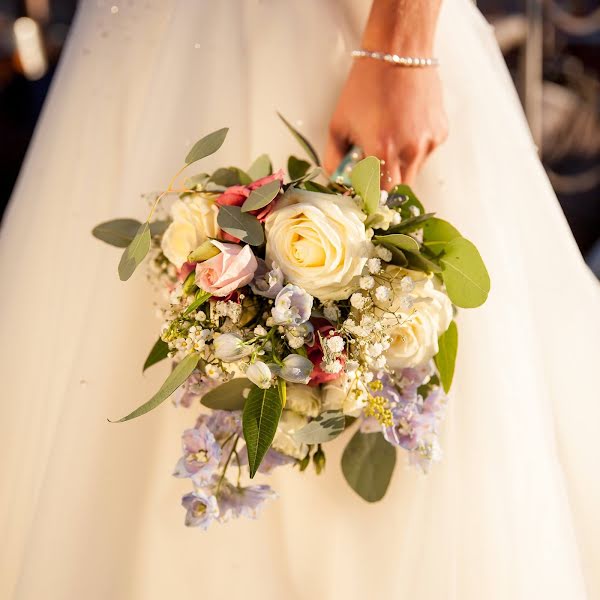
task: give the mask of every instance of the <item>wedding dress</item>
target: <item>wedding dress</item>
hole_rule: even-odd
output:
[[[444,0],[436,48],[451,127],[450,139],[428,161],[415,186],[426,203],[477,243],[492,276],[492,291],[485,307],[459,313],[461,337],[457,372],[443,434],[444,459],[426,476],[400,461],[385,499],[369,506],[347,488],[338,465],[345,439],[330,449],[325,476],[282,469],[270,479],[281,497],[268,505],[259,521],[240,520],[206,531],[184,527],[180,500],[187,483],[169,477],[180,452],[179,435],[196,420],[194,410],[164,406],[140,419],[124,424],[108,424],[148,398],[162,382],[168,366],[156,366],[143,377],[139,369],[160,325],[153,315],[151,289],[140,272],[125,286],[117,277],[118,252],[90,237],[96,223],[120,216],[143,218],[148,208],[140,193],[163,189],[196,138],[222,126],[231,127],[225,146],[202,166],[202,170],[225,164],[247,165],[260,153],[269,152],[276,164],[299,150],[274,113],[278,109],[323,150],[329,118],[358,41],[370,3],[357,0],[134,0],[82,1],[72,33],[5,220],[0,241],[1,304],[0,505],[0,598],[24,600],[147,600],[188,597],[290,599],[414,598],[418,600],[587,600],[600,598],[600,485],[598,466],[600,292],[581,258],[539,161],[491,30],[469,0]]]

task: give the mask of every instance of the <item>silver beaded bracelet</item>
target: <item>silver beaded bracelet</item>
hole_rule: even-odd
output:
[[[379,52],[375,52],[359,49],[361,50],[353,50],[351,53],[352,57],[357,58],[371,58],[388,62],[395,65],[409,67],[434,67],[439,65],[439,60],[435,58],[411,57],[406,57],[388,53]]]

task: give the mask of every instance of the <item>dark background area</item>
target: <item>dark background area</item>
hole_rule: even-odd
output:
[[[495,27],[497,37],[521,98],[542,160],[582,252],[591,267],[600,277],[600,6],[597,0],[479,0],[478,6]],[[77,0],[0,0],[0,148],[0,216],[6,207],[33,132],[76,9]]]

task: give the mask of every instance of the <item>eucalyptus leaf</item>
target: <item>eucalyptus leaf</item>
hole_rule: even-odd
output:
[[[186,157],[185,161],[188,165],[214,153],[222,146],[228,132],[228,128],[222,128],[207,135],[194,144]]]
[[[427,220],[423,226],[423,243],[431,250],[437,254],[443,250],[447,243],[461,236],[460,232],[447,221],[434,217]]]
[[[201,307],[205,302],[211,298],[212,294],[199,289],[196,295],[195,299],[186,309],[183,314],[183,316],[187,316],[187,315]]]
[[[288,129],[300,144],[314,164],[321,167],[321,163],[317,154],[313,147],[303,135],[299,132],[279,113],[277,113],[279,117]]]
[[[439,265],[431,260],[420,253],[407,252],[406,255],[408,261],[408,265],[410,269],[421,271],[428,273],[441,273],[442,269]]]
[[[159,338],[154,345],[149,354],[143,366],[143,372],[150,367],[168,357],[169,345],[160,338]]]
[[[449,297],[455,305],[464,308],[472,308],[480,306],[486,301],[490,288],[490,279],[484,263],[477,249],[472,242],[461,237],[448,242],[440,259],[442,270],[442,277]]]
[[[255,216],[242,212],[241,207],[237,206],[222,206],[219,211],[217,221],[220,228],[235,237],[253,246],[260,246],[264,241],[264,233],[262,225]]]
[[[252,178],[247,173],[236,167],[218,168],[210,177],[210,181],[215,184],[226,188],[229,187],[239,185],[247,185],[252,182]]]
[[[438,341],[439,349],[434,358],[439,374],[442,385],[447,394],[450,390],[453,378],[458,348],[458,328],[453,320],[446,331],[439,337]]]
[[[198,185],[202,186],[210,179],[210,175],[206,173],[200,173],[189,177],[184,180],[184,184],[185,188],[190,189],[194,189]]]
[[[419,252],[419,243],[413,238],[404,234],[391,234],[387,235],[380,235],[374,236],[374,240],[391,245],[403,250],[414,252]]]
[[[287,167],[288,173],[291,181],[302,179],[304,177],[310,167],[310,163],[309,163],[294,156],[290,156],[288,160]]]
[[[410,208],[415,207],[418,209],[418,214],[421,215],[425,213],[425,209],[414,193],[411,187],[405,184],[399,184],[392,189],[388,197],[393,202],[396,197],[401,197],[404,201],[400,203],[400,211],[403,219],[407,219],[416,216]]]
[[[150,232],[152,237],[158,236],[162,236],[165,232],[171,222],[170,220],[158,220],[150,223]]]
[[[96,226],[92,231],[93,236],[111,245],[122,248],[126,248],[134,238],[141,225],[136,219],[123,218],[104,222]]]
[[[151,236],[149,224],[145,221],[139,228],[135,236],[123,253],[118,268],[119,276],[122,282],[128,280],[145,257],[150,249],[151,241]]]
[[[213,410],[221,410],[232,411],[243,410],[246,399],[253,385],[249,379],[243,377],[241,378],[235,378],[212,389],[202,396],[201,400],[201,404]]]
[[[281,415],[283,407],[282,399],[277,388],[262,389],[253,385],[244,406],[242,421],[243,431],[248,457],[248,463],[251,479],[255,475],[274,438]]]
[[[383,498],[389,485],[396,461],[396,452],[395,447],[388,443],[380,432],[374,433],[361,433],[359,429],[354,435],[344,450],[341,463],[344,476],[351,487],[365,500],[369,502],[376,502]]]
[[[387,233],[410,233],[418,230],[423,228],[425,223],[429,221],[433,217],[435,213],[425,213],[418,216],[405,219],[399,224],[389,229]]]
[[[335,192],[324,186],[316,182],[304,179],[303,184],[305,189],[309,191],[320,193],[329,194],[335,194]]]
[[[280,179],[276,179],[253,190],[242,206],[242,212],[249,212],[253,210],[257,210],[266,206],[277,196],[280,190],[281,184]]]
[[[179,387],[188,379],[198,364],[200,357],[199,353],[192,353],[179,362],[165,381],[157,393],[147,402],[126,416],[116,422],[124,422],[141,416],[154,409],[167,399]]]
[[[365,211],[368,214],[375,212],[379,205],[381,195],[380,188],[380,163],[379,159],[373,156],[368,156],[357,163],[352,170],[351,175],[351,180],[352,186],[357,194],[362,198]]]
[[[251,177],[253,181],[269,176],[272,172],[272,166],[270,158],[267,154],[262,154],[256,159],[248,169],[247,174]]]
[[[390,262],[394,265],[402,267],[408,266],[408,260],[403,252],[398,248],[394,246],[389,245],[391,246],[385,245],[392,254],[392,259]]]
[[[293,437],[298,443],[316,444],[329,442],[339,436],[343,431],[345,427],[345,416],[340,410],[330,410],[322,413],[301,429],[294,433]]]

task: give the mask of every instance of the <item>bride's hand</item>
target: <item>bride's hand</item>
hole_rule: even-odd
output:
[[[420,68],[399,67],[379,60],[358,57],[354,62],[331,121],[324,168],[332,174],[353,143],[359,146],[366,155],[374,155],[382,159],[382,187],[386,189],[400,182],[411,183],[428,155],[447,138],[447,121],[442,98],[441,85],[437,68],[432,67]]]

